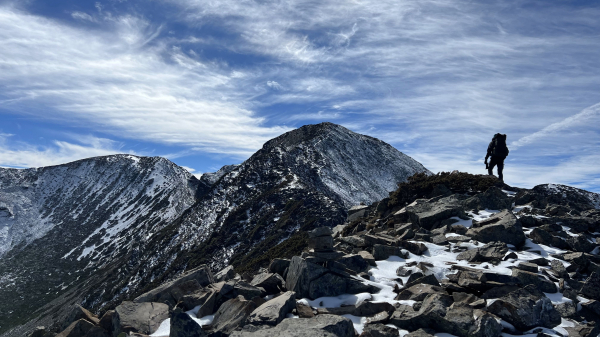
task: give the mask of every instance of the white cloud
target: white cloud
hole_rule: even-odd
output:
[[[142,18],[131,15],[103,17],[109,29],[103,34],[96,34],[6,7],[0,7],[0,59],[2,99],[5,108],[43,118],[50,112],[53,119],[69,124],[90,126],[126,138],[145,140],[159,143],[189,146],[206,151],[246,156],[258,149],[265,141],[289,129],[282,127],[263,127],[264,120],[245,107],[244,93],[236,91],[237,81],[244,81],[245,74],[216,66],[207,67],[178,50],[159,43],[149,46],[149,42],[157,37],[163,29]],[[35,108],[41,104],[48,108],[44,109]]]
[[[10,137],[14,135],[6,134],[0,134],[0,166],[5,167],[24,168],[48,166],[61,164],[85,158],[99,156],[109,155],[124,152],[121,147],[120,143],[107,139],[94,137],[89,135],[79,136],[79,144],[63,141],[54,140],[50,146],[39,146],[21,142],[11,142]],[[129,151],[130,155],[135,152]],[[71,135],[71,137],[76,137],[76,135]]]
[[[78,11],[75,11],[71,13],[71,15],[74,19],[86,21],[95,22],[97,21],[90,15],[86,13]]]

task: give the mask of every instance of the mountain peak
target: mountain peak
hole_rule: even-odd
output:
[[[305,125],[297,129],[285,133],[265,143],[263,149],[268,150],[277,147],[290,148],[317,138],[326,136],[334,132],[341,134],[357,134],[350,130],[340,125],[329,122],[321,122],[323,123],[315,124]]]

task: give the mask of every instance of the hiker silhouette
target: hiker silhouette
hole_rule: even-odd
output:
[[[494,136],[488,147],[487,152],[484,163],[485,163],[489,175],[493,175],[493,170],[494,166],[497,166],[498,176],[501,181],[503,181],[503,177],[504,159],[508,156],[509,152],[506,143],[507,135],[498,133],[494,135]],[[488,158],[491,157],[491,160],[488,165]]]

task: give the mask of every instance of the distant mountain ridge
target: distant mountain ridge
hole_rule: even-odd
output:
[[[33,230],[19,236],[11,235],[11,242],[22,242],[21,247],[13,243],[0,260],[0,297],[8,299],[0,308],[0,331],[29,320],[33,312],[59,315],[56,309],[76,302],[97,312],[136,295],[154,284],[159,283],[199,264],[206,263],[217,269],[227,264],[261,266],[273,250],[297,249],[305,238],[305,231],[316,226],[333,226],[344,222],[348,207],[361,202],[370,203],[385,197],[402,181],[417,172],[429,172],[420,164],[382,141],[355,133],[339,125],[323,123],[302,127],[271,140],[243,164],[227,166],[215,173],[203,175],[199,180],[180,167],[163,158],[122,155],[92,158],[51,168],[0,171],[0,193],[11,196],[22,195],[18,187],[26,181],[37,181],[36,192],[24,198],[40,211],[40,218],[47,226],[42,230]],[[4,207],[0,203],[0,216],[16,224],[26,212],[15,212],[15,205]],[[52,196],[47,203],[39,197],[40,191]],[[28,176],[17,180],[10,177],[18,175]]]

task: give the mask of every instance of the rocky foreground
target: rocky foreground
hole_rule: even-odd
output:
[[[492,337],[512,335],[594,337],[600,333],[600,264],[599,249],[600,215],[598,195],[561,185],[542,185],[530,190],[518,189],[503,185],[493,177],[453,173],[434,176],[414,177],[387,198],[371,205],[353,207],[345,224],[333,228],[319,227],[309,232],[309,246],[303,254],[289,259],[274,259],[268,267],[253,275],[236,273],[232,265],[214,274],[206,265],[188,271],[177,278],[108,311],[99,318],[78,305],[74,305],[68,318],[47,329],[41,327],[30,335],[34,337],[168,336],[175,337],[218,336],[254,337],[271,336],[352,336],[372,337],[395,336],[424,337],[442,333],[460,337]]]

